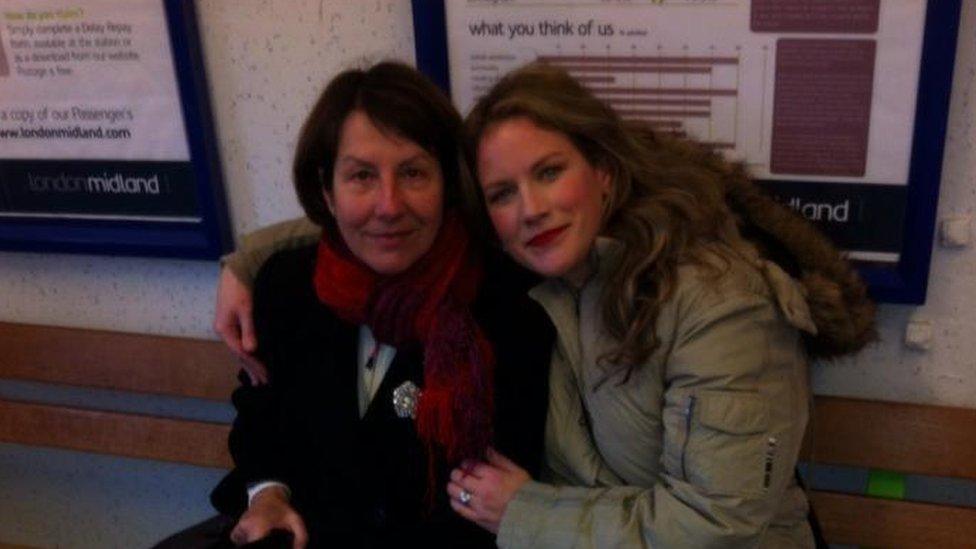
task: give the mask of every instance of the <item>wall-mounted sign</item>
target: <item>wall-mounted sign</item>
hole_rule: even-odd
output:
[[[0,248],[19,250],[213,258],[226,249],[230,241],[193,6],[190,0],[0,0]]]
[[[664,133],[694,138],[733,159],[745,162],[756,177],[785,203],[819,225],[861,265],[877,299],[916,303],[924,301],[960,8],[957,0],[502,0],[414,1],[419,67],[447,87],[463,113],[504,73],[536,59],[563,67],[626,119],[642,120]]]

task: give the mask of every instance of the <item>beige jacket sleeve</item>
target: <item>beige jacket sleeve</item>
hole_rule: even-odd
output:
[[[698,285],[663,312],[659,324],[669,326],[667,333],[674,334],[673,348],[664,365],[663,440],[659,481],[652,486],[572,487],[529,482],[508,505],[498,536],[499,547],[571,547],[604,548],[613,547],[698,548],[759,546],[779,507],[788,498],[807,413],[805,360],[796,330],[784,321],[772,297],[744,290],[731,297],[708,290],[706,285]],[[798,513],[805,504],[800,496]]]
[[[221,265],[230,269],[243,284],[250,287],[264,262],[277,251],[296,248],[316,242],[320,238],[321,228],[303,217],[274,224],[254,231],[244,236],[240,247],[232,253],[226,255],[221,258]]]

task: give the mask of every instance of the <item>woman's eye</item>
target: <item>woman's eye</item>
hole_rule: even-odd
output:
[[[506,187],[491,191],[486,194],[486,200],[489,205],[499,205],[509,200],[516,195],[515,189],[511,187]]]
[[[416,179],[421,177],[425,174],[420,168],[412,167],[408,167],[403,170],[403,176],[409,179]]]
[[[555,165],[557,166],[547,166],[542,168],[539,172],[539,176],[542,180],[549,181],[553,181],[557,179],[563,170],[562,166]]]
[[[365,181],[371,179],[372,176],[372,172],[365,170],[358,170],[353,172],[349,176],[349,180],[360,181]]]

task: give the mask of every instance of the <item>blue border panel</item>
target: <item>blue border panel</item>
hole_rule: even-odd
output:
[[[188,141],[197,181],[198,193],[203,213],[203,230],[208,242],[207,257],[217,257],[232,247],[232,239],[217,145],[198,29],[194,0],[165,0],[165,4],[173,52],[174,64],[177,75]]]
[[[418,69],[426,75],[449,95],[451,91],[450,86],[448,49],[447,44],[445,6],[443,0],[412,0],[412,10],[414,27],[416,60]]]
[[[926,14],[911,158],[902,232],[902,246],[899,263],[894,266],[863,265],[860,269],[875,299],[882,302],[920,304],[925,302],[937,210],[937,206],[961,7],[961,0],[928,0]],[[416,51],[418,68],[449,92],[449,74],[445,5],[444,0],[412,0]],[[778,181],[769,180],[773,185]]]
[[[955,61],[961,4],[961,0],[928,0],[920,71],[916,112],[905,215],[905,243],[900,261],[894,273],[885,273],[880,269],[865,269],[864,274],[874,297],[880,301],[913,304],[920,304],[925,302],[936,218],[953,73]]]

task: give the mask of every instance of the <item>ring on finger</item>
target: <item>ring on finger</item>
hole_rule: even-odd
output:
[[[461,504],[465,505],[469,505],[472,498],[472,493],[467,490],[462,488],[459,494],[458,499]]]

